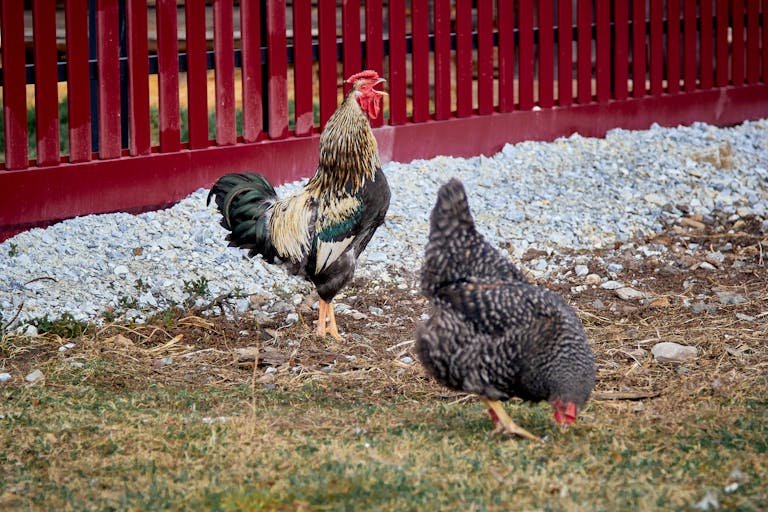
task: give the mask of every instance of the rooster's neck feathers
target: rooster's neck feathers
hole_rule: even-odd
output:
[[[373,181],[377,170],[381,166],[378,153],[377,143],[366,115],[357,103],[354,90],[347,95],[342,104],[330,118],[320,137],[319,165],[316,172],[307,185],[307,190],[314,194],[327,193],[334,195],[352,195],[362,188],[367,181]]]

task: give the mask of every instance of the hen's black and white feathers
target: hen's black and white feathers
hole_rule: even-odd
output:
[[[440,382],[453,389],[475,393],[490,399],[505,400],[514,396],[533,401],[558,399],[582,406],[589,396],[595,380],[595,363],[580,321],[573,310],[556,294],[529,283],[521,271],[476,231],[462,183],[454,179],[440,189],[430,220],[430,231],[421,278],[421,291],[433,301],[433,315],[417,331],[417,352],[426,369]]]

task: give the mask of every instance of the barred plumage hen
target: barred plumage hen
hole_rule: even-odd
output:
[[[277,258],[294,272],[302,275],[314,284],[320,297],[317,333],[340,339],[331,300],[353,277],[357,259],[384,220],[390,201],[390,189],[381,168],[377,144],[368,121],[380,113],[382,97],[387,94],[374,88],[385,81],[374,71],[367,70],[349,77],[346,82],[353,85],[342,103],[328,121],[320,137],[319,162],[315,173],[302,190],[280,199],[269,181],[259,174],[229,174],[221,177],[212,188],[207,201],[214,197],[222,217],[221,224],[231,232],[227,237],[230,245],[249,250],[250,257],[260,254],[270,263]]]
[[[486,404],[492,420],[499,430],[534,440],[539,439],[514,423],[505,412],[501,402],[514,397],[532,401],[548,400],[554,408],[554,420],[561,424],[573,424],[595,385],[595,361],[580,321],[572,308],[553,292],[530,284],[521,271],[480,235],[475,227],[464,188],[460,181],[453,179],[441,188],[430,219],[430,230],[421,277],[421,291],[432,301],[433,311],[430,318],[416,330],[416,348],[419,358],[426,369],[437,381],[452,389],[477,394]]]

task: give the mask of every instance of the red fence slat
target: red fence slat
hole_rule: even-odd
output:
[[[528,110],[534,107],[534,34],[533,25],[534,19],[533,4],[533,0],[521,0],[518,5],[519,60],[518,62],[519,74],[519,108],[522,110]]]
[[[759,0],[747,0],[747,50],[746,73],[746,81],[751,84],[757,82],[760,72],[759,45]]]
[[[650,0],[650,49],[649,64],[650,94],[656,96],[660,95],[663,91],[663,63],[664,59],[663,50],[663,19],[662,0]]]
[[[572,0],[559,0],[558,9],[558,104],[561,106],[568,106],[572,104],[573,94],[573,89],[572,85],[573,79],[573,33],[572,26],[573,22],[572,11]]]
[[[312,132],[314,124],[313,95],[312,31],[311,16],[312,0],[293,0],[293,7],[294,84],[294,103],[295,131],[296,135],[306,135]]]
[[[614,5],[614,18],[615,34],[613,74],[614,80],[614,97],[618,100],[626,99],[628,95],[628,82],[629,54],[628,49],[629,45],[628,22],[628,4],[625,2],[616,2]]]
[[[91,160],[92,149],[88,50],[87,0],[69,0],[65,6],[65,12],[67,59],[67,94],[70,154],[69,159],[70,163]]]
[[[538,47],[539,63],[538,81],[539,89],[539,105],[543,108],[549,108],[553,106],[554,102],[554,2],[538,2],[538,10],[539,48]]]
[[[413,122],[423,122],[429,120],[429,105],[430,101],[429,76],[429,0],[412,0],[411,5],[412,66],[412,80]]]
[[[146,0],[136,0],[126,3],[128,56],[129,114],[129,149],[131,155],[149,154],[151,150],[151,140],[149,106],[149,89],[148,76],[149,72],[148,59],[148,40],[147,33],[148,17]]]
[[[478,25],[477,29],[478,37],[477,64],[478,100],[478,114],[488,114],[493,111],[494,97],[493,85],[494,77],[493,46],[493,4],[492,0],[477,0],[477,15]]]
[[[5,141],[5,165],[7,169],[22,169],[28,166],[28,156],[25,63],[24,24],[24,9],[23,2],[15,1],[3,1],[0,5],[0,18],[2,31],[3,85],[3,98]]]
[[[696,87],[697,79],[696,75],[697,69],[697,30],[696,26],[697,22],[697,17],[696,8],[697,0],[684,0],[683,13],[684,40],[683,55],[683,63],[684,91],[693,91]]]
[[[97,47],[99,90],[99,158],[104,159],[119,157],[121,152],[120,93],[118,5],[118,0],[99,0],[97,10],[98,41]]]
[[[366,69],[371,69],[377,71],[380,76],[384,76],[383,20],[383,11],[382,0],[366,0],[365,5],[366,49]],[[382,126],[383,122],[383,110],[376,118],[371,120],[371,125],[374,127]]]
[[[744,69],[745,50],[744,39],[744,5],[743,0],[732,0],[732,20],[733,22],[731,35],[732,39],[731,83],[734,85],[740,85],[744,83],[745,70]]]
[[[186,2],[185,9],[186,44],[187,64],[187,98],[188,118],[187,116],[189,144],[190,149],[200,149],[208,146],[207,70],[206,61],[207,57],[205,11],[204,6],[199,2]]]
[[[343,0],[342,5],[342,30],[343,52],[343,77],[345,78],[361,71],[362,62],[360,42],[360,0]],[[344,88],[345,94],[351,89],[351,85],[345,83]]]
[[[472,0],[457,0],[455,9],[456,51],[456,71],[457,117],[465,117],[471,115],[473,111],[473,96],[472,43]]]
[[[56,22],[56,0],[34,0],[33,7],[34,47],[35,69],[35,101],[36,123],[37,161],[38,166],[53,165],[59,163],[59,131],[57,73]]]
[[[243,121],[243,141],[248,142],[253,142],[257,140],[263,128],[263,119],[261,55],[261,26],[260,0],[240,0],[242,69]]]
[[[592,101],[592,48],[591,44],[592,38],[592,2],[589,0],[578,0],[577,8],[578,12],[577,17],[577,78],[578,102],[583,104]]]
[[[285,0],[272,0],[266,3],[267,47],[267,63],[269,79],[268,84],[268,95],[269,99],[268,110],[268,131],[270,138],[274,139],[286,137],[288,133],[287,63],[286,46],[287,42],[286,31],[286,9]]]
[[[596,69],[595,73],[596,77],[596,97],[598,102],[605,102],[610,98],[611,92],[611,85],[610,81],[611,77],[610,62],[611,46],[610,23],[610,5],[607,0],[597,0],[595,17],[596,21]]]
[[[389,42],[390,98],[390,124],[395,125],[405,123],[407,119],[406,104],[406,38],[405,5],[404,0],[389,0]]]
[[[158,48],[157,52],[159,73],[158,81],[159,87],[159,128],[160,148],[161,152],[174,152],[180,149],[179,85],[177,26],[177,12],[175,0],[157,0],[156,4]]]
[[[450,0],[434,0],[434,27],[435,33],[434,42],[435,109],[435,119],[440,120],[449,119],[451,112],[451,6]]]
[[[640,98],[644,96],[646,92],[646,3],[642,1],[633,2],[632,27],[633,38],[632,49],[632,92],[634,98]]]
[[[728,40],[729,24],[728,0],[720,0],[715,3],[716,7],[716,76],[715,84],[718,88],[728,84],[729,72],[729,44]]]
[[[713,61],[714,57],[713,50],[713,13],[711,0],[705,0],[701,2],[700,13],[700,27],[701,25],[699,49],[700,59],[700,88],[705,89],[711,88],[713,83]]]
[[[336,27],[336,10],[334,2],[318,2],[319,75],[319,104],[321,126],[325,126],[327,121],[337,108],[337,92],[339,83],[337,77]]]
[[[768,0],[763,0],[762,5],[762,56],[762,80],[764,83],[768,83]]]
[[[667,52],[666,56],[667,62],[667,92],[672,93],[677,93],[680,89],[680,7],[679,0],[667,0]]]
[[[216,109],[216,141],[218,145],[234,144],[236,140],[234,83],[234,43],[233,0],[214,0],[213,4],[214,26],[215,83]]]
[[[497,8],[499,39],[498,44],[499,108],[499,112],[509,112],[513,110],[514,106],[514,79],[515,75],[514,64],[514,9],[513,0],[499,0]]]

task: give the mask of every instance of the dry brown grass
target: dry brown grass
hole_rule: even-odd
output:
[[[415,357],[410,339],[418,318],[429,307],[423,299],[396,288],[374,291],[358,280],[341,300],[362,312],[375,305],[385,314],[358,320],[339,315],[340,327],[349,334],[345,342],[322,341],[312,334],[313,311],[302,309],[299,324],[281,328],[283,317],[261,325],[246,317],[237,321],[180,314],[157,319],[149,325],[111,325],[84,333],[70,352],[57,351],[66,340],[50,333],[30,340],[7,335],[0,346],[3,367],[17,378],[0,388],[0,449],[5,454],[0,485],[0,504],[7,508],[68,509],[364,510],[467,509],[644,510],[685,509],[711,491],[727,510],[759,510],[768,507],[764,482],[768,471],[768,427],[765,423],[768,388],[768,282],[761,250],[766,241],[750,223],[731,233],[713,226],[701,231],[679,229],[650,241],[668,246],[669,256],[634,259],[620,249],[601,254],[626,266],[621,278],[652,296],[645,304],[620,301],[612,292],[593,287],[574,295],[569,289],[579,281],[549,284],[578,308],[600,364],[596,392],[575,428],[562,432],[551,423],[548,406],[513,403],[507,407],[520,424],[548,439],[543,445],[493,437],[482,406],[473,398],[444,390],[427,378],[418,364],[403,364],[401,357]],[[698,359],[682,366],[657,364],[649,349],[661,339],[698,347]],[[670,259],[692,268],[711,250],[732,244],[722,268],[670,271]],[[735,305],[718,304],[714,292],[739,293],[746,301]],[[19,376],[40,368],[46,379],[34,385],[24,384]],[[685,301],[716,303],[711,311],[695,314]],[[260,363],[255,367],[237,350],[249,347]],[[693,242],[700,243],[700,252],[684,251]],[[66,358],[80,362],[83,367],[72,368]],[[612,399],[634,395],[645,397],[636,400]],[[604,309],[594,308],[596,298],[604,302]]]

